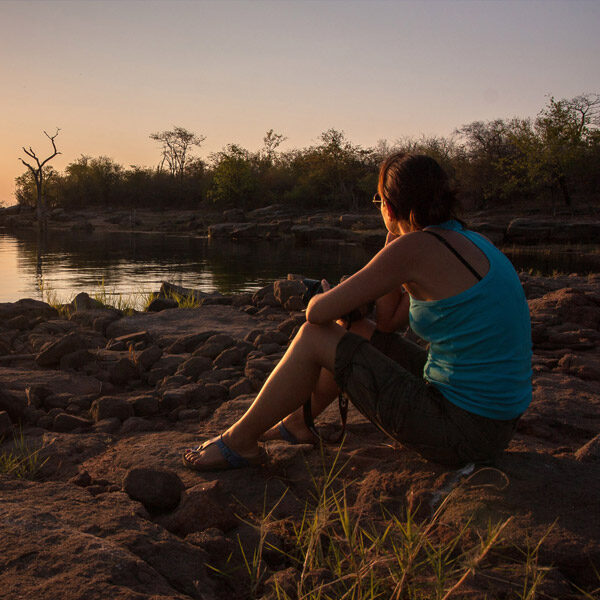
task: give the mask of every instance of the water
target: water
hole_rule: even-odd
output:
[[[42,299],[41,287],[52,293],[53,300],[68,302],[79,292],[98,293],[101,285],[107,295],[120,294],[128,298],[137,297],[158,290],[163,281],[209,292],[233,293],[256,290],[291,272],[317,279],[324,278],[336,283],[342,275],[352,273],[367,263],[376,250],[350,245],[298,246],[290,242],[230,242],[157,234],[48,232],[42,241],[35,231],[19,233],[18,237],[0,231],[0,302],[14,301],[26,297]],[[552,275],[554,271],[587,273],[600,271],[600,255],[590,249],[556,248],[550,250],[530,247],[518,248],[506,248],[507,254],[519,271],[531,269],[542,274]]]
[[[107,293],[128,296],[157,291],[163,281],[211,292],[232,293],[257,290],[278,278],[285,278],[288,273],[299,273],[312,278],[324,278],[336,283],[342,275],[352,273],[367,263],[375,251],[351,245],[297,246],[290,242],[230,242],[157,234],[48,232],[42,241],[35,232],[19,233],[18,238],[0,231],[0,302],[14,301],[25,297],[42,299],[42,287],[60,301],[69,302],[75,294],[84,291],[92,295],[102,286]]]

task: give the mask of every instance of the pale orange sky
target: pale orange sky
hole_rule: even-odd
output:
[[[18,1],[0,0],[0,67],[2,128],[0,138],[0,203],[13,204],[14,178],[25,170],[19,159],[21,145],[30,145],[45,157],[51,145],[41,132],[62,128],[57,141],[62,154],[51,163],[60,170],[83,154],[110,156],[121,164],[156,165],[159,153],[148,134],[178,125],[207,136],[199,154],[204,157],[233,141],[255,151],[261,146],[265,131],[272,128],[288,137],[285,147],[304,147],[315,142],[321,132],[331,127],[343,130],[351,141],[368,147],[385,138],[391,141],[403,136],[449,135],[455,128],[472,121],[515,116],[534,116],[546,102],[546,93],[561,98],[600,90],[600,3],[593,0],[493,1],[249,1]]]

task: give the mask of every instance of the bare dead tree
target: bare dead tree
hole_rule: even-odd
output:
[[[34,178],[37,194],[36,209],[38,224],[43,225],[46,211],[44,191],[44,174],[43,167],[53,158],[60,153],[57,149],[55,140],[60,130],[58,127],[55,134],[51,137],[45,130],[44,133],[51,143],[53,148],[53,153],[41,161],[30,145],[29,148],[22,147],[23,152],[35,161],[36,167],[20,158],[21,162],[30,170]]]

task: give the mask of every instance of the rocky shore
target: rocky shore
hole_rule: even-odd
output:
[[[147,209],[125,210],[109,207],[104,210],[90,209],[67,211],[61,208],[50,209],[47,222],[49,228],[60,231],[93,232],[125,231],[130,232],[164,232],[180,235],[205,236],[214,239],[227,239],[245,241],[260,239],[275,240],[292,237],[296,242],[327,244],[344,242],[380,246],[382,237],[385,233],[381,219],[377,211],[344,214],[325,210],[307,212],[290,205],[275,204],[254,210],[231,209],[223,211],[197,210],[160,211]],[[522,209],[517,212],[469,211],[469,226],[490,238],[497,245],[578,244],[595,243],[600,237],[600,220],[592,209],[584,207],[579,212],[573,211],[561,216],[549,216],[547,211],[533,210],[531,215]],[[35,211],[26,207],[14,206],[0,209],[0,226],[12,231],[37,227]]]
[[[502,533],[502,546],[462,582],[457,598],[510,597],[523,587],[525,556],[541,541],[536,560],[543,574],[537,589],[542,598],[582,598],[598,592],[600,581],[600,276],[539,278],[521,274],[532,315],[534,354],[534,393],[532,405],[520,421],[515,439],[495,467],[456,472],[424,461],[409,450],[393,445],[351,406],[347,438],[338,455],[338,445],[326,445],[321,452],[307,445],[268,442],[268,463],[262,468],[207,474],[194,473],[181,466],[181,451],[218,433],[243,413],[303,322],[303,286],[298,280],[281,280],[253,294],[201,297],[197,309],[170,308],[167,299],[159,299],[149,312],[126,316],[81,294],[67,307],[58,310],[40,301],[26,299],[0,305],[0,448],[3,458],[21,451],[24,458],[4,467],[0,479],[0,596],[4,599],[208,599],[279,598],[283,587],[292,599],[299,585],[331,585],[340,575],[321,569],[308,570],[290,558],[314,491],[334,461],[340,467],[335,484],[344,488],[348,510],[376,527],[386,513],[402,517],[408,509],[419,522],[428,523],[434,514],[442,536],[465,527],[474,538],[491,525],[509,519]],[[337,410],[332,406],[318,423],[327,437],[338,432]],[[255,549],[261,548],[256,569],[247,568]]]

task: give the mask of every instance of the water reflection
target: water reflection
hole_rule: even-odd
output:
[[[0,274],[2,278],[0,301],[13,301],[22,297],[41,298],[40,285],[52,290],[62,299],[68,299],[80,291],[93,292],[102,281],[107,291],[124,294],[156,291],[165,280],[184,286],[225,293],[256,290],[277,278],[286,276],[289,271],[316,278],[325,277],[331,281],[337,281],[343,275],[357,270],[369,260],[374,251],[347,245],[299,247],[290,242],[257,242],[251,243],[210,241],[204,238],[180,237],[157,234],[49,232],[41,239],[36,232],[20,233],[18,238],[0,232]]]

